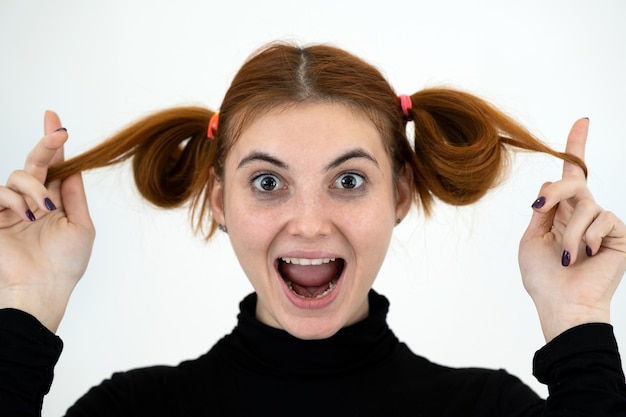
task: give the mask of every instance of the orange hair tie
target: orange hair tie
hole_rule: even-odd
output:
[[[411,97],[407,95],[400,95],[400,102],[403,114],[406,121],[412,121],[412,117],[409,112],[410,109],[412,109],[412,104]]]
[[[218,126],[219,118],[219,112],[215,112],[211,117],[209,123],[207,133],[207,137],[212,140],[216,138]]]

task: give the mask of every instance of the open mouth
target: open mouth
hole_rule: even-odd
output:
[[[345,261],[340,258],[320,258],[316,259],[300,258],[279,258],[277,268],[279,273],[292,293],[302,298],[309,299],[314,299],[321,298],[331,293],[335,288],[345,266]]]

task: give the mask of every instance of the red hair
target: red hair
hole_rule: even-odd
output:
[[[132,157],[135,182],[141,194],[155,205],[166,209],[189,203],[196,231],[211,221],[207,236],[211,236],[217,227],[210,217],[209,203],[211,167],[221,177],[225,158],[233,144],[250,122],[271,109],[313,102],[341,103],[365,114],[379,129],[394,168],[394,175],[408,175],[412,181],[415,201],[429,215],[434,197],[452,205],[466,205],[478,200],[499,181],[506,166],[508,149],[515,148],[547,153],[587,168],[579,158],[552,150],[512,119],[485,101],[469,93],[446,88],[425,89],[411,95],[412,107],[409,111],[415,130],[414,145],[409,144],[406,133],[406,121],[397,94],[376,68],[344,50],[326,45],[316,45],[303,48],[285,44],[272,44],[255,53],[239,70],[225,96],[219,113],[219,127],[213,140],[207,139],[207,128],[214,112],[200,107],[181,107],[161,111],[136,122],[93,149],[51,168],[48,179],[61,178],[80,171],[111,165]]]

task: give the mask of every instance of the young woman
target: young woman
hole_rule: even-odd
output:
[[[588,119],[575,121],[564,153],[554,152],[489,104],[467,93],[446,89],[431,89],[399,97],[375,68],[344,51],[329,46],[298,47],[276,43],[261,50],[243,65],[225,96],[219,113],[193,107],[170,109],[141,120],[94,149],[69,161],[63,161],[63,144],[69,136],[54,112],[45,115],[45,135],[28,156],[24,170],[15,171],[0,191],[0,409],[3,415],[38,416],[63,344],[54,336],[72,291],[87,266],[94,234],[79,172],[132,158],[137,187],[148,200],[164,208],[190,204],[196,227],[212,235],[218,229],[227,234],[240,263],[256,292],[243,300],[237,327],[203,356],[175,367],[154,367],[117,374],[91,390],[68,411],[68,416],[264,415],[471,416],[626,415],[626,386],[610,321],[610,301],[626,269],[626,226],[613,214],[598,207],[586,185],[584,154]],[[434,197],[454,205],[470,204],[485,194],[500,178],[507,150],[515,148],[545,152],[564,159],[562,180],[544,185],[531,205],[535,212],[520,245],[520,265],[525,287],[535,302],[547,344],[535,355],[534,374],[551,389],[548,401],[542,400],[516,378],[503,371],[443,368],[415,355],[395,337],[386,324],[387,300],[371,289],[395,228],[414,203],[428,215]],[[412,123],[416,137],[411,145],[406,136],[407,123]]]

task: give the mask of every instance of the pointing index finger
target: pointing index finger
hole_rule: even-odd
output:
[[[63,145],[68,137],[66,130],[62,128],[60,120],[55,112],[47,111],[44,120],[44,129],[45,135],[35,146],[28,155],[23,169],[44,184],[47,175],[48,167],[53,164],[63,160]]]
[[[589,126],[589,118],[583,118],[576,121],[572,127],[569,133],[566,146],[565,153],[575,156],[584,161],[585,157],[585,150]],[[570,177],[585,177],[585,173],[578,165],[568,162],[564,162],[563,169],[563,178]]]

